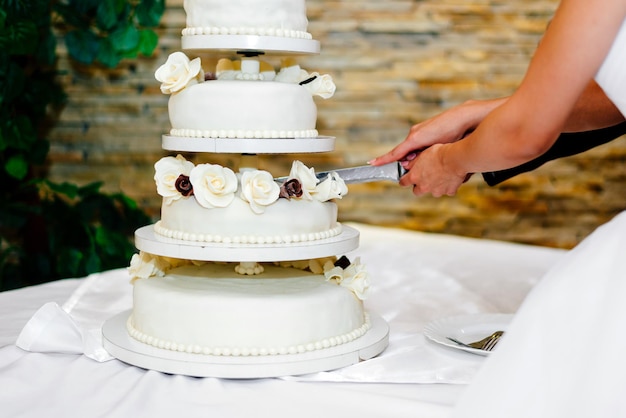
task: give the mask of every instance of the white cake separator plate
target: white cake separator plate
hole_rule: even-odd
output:
[[[131,313],[130,309],[120,313],[106,321],[102,328],[103,344],[106,351],[119,360],[136,367],[168,373],[199,377],[211,377],[239,379],[261,378],[300,375],[332,370],[352,365],[376,357],[385,350],[389,341],[389,325],[380,315],[370,313],[371,327],[364,335],[352,341],[328,348],[295,354],[258,356],[219,356],[198,354],[161,349],[135,340],[127,333],[126,322]]]

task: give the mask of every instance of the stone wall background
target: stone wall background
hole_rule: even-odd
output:
[[[309,31],[321,44],[321,54],[298,59],[303,68],[332,75],[338,89],[333,99],[317,100],[319,134],[337,137],[335,150],[330,153],[259,156],[259,167],[278,175],[287,174],[292,160],[297,158],[319,170],[361,164],[401,142],[412,125],[465,100],[509,95],[520,81],[544,29],[557,4],[556,0],[348,0],[342,1],[308,0]],[[409,190],[385,182],[351,186],[349,195],[339,202],[340,220],[567,248],[571,247],[626,206],[626,140],[622,138],[584,154],[552,162],[531,173],[521,175],[496,187],[489,187],[476,175],[452,198],[415,197]],[[59,45],[61,76],[70,100],[51,136],[50,176],[54,180],[82,184],[103,180],[107,192],[121,191],[133,198],[156,220],[160,204],[153,181],[153,164],[164,155],[172,154],[161,149],[161,135],[169,131],[166,96],[161,94],[153,73],[171,53],[180,49],[180,32],[186,22],[181,0],[170,0],[159,31],[160,43],[153,57],[124,62],[115,70],[83,68],[67,60],[63,44]],[[186,156],[192,160],[238,167],[239,155],[200,154]],[[202,61],[224,57],[208,54]]]

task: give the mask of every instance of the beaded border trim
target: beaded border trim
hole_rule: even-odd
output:
[[[300,354],[317,350],[333,347],[353,341],[367,333],[371,326],[369,315],[366,311],[364,314],[364,323],[358,328],[348,333],[338,336],[327,338],[320,341],[286,347],[263,347],[259,348],[255,347],[247,348],[211,347],[202,347],[198,345],[188,345],[162,340],[145,334],[135,328],[132,322],[132,314],[127,321],[127,329],[131,337],[143,343],[162,349],[187,353],[220,356],[255,356],[278,355]]]
[[[154,229],[155,233],[169,238],[187,241],[212,243],[235,244],[257,244],[261,245],[268,244],[286,244],[313,241],[330,238],[339,235],[342,231],[342,225],[338,223],[337,226],[326,231],[303,234],[296,234],[288,236],[237,236],[227,237],[219,235],[205,234],[198,234],[168,229],[161,225],[161,219],[154,224]]]
[[[208,35],[243,35],[266,36],[305,39],[309,40],[312,39],[312,35],[305,31],[279,28],[247,27],[224,27],[209,26],[205,27],[187,27],[182,30],[182,35],[185,36]]]
[[[202,130],[178,128],[171,128],[170,135],[178,137],[205,138],[254,139],[252,138],[262,139],[285,138],[318,138],[318,131],[314,129],[310,130],[300,130],[296,131],[290,130],[226,130]]]

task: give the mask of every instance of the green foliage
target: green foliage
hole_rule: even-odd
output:
[[[46,137],[48,130],[57,122],[58,112],[68,98],[58,80],[55,28],[63,38],[71,57],[82,64],[115,67],[124,59],[151,55],[159,40],[152,29],[157,25],[164,11],[164,0],[0,0],[0,180],[3,185],[0,194],[0,290],[8,289],[68,277],[83,276],[93,272],[127,265],[134,248],[130,239],[135,228],[149,222],[147,216],[127,197],[121,194],[109,195],[100,192],[101,183],[80,187],[70,184],[53,184],[45,178],[45,166],[50,145]]]
[[[138,54],[147,55],[151,54],[157,43],[157,35],[149,28],[157,26],[165,8],[164,0],[143,0],[138,2],[126,0],[70,0],[60,3],[54,3],[53,10],[61,18],[64,23],[66,45],[71,56],[79,62],[89,65],[97,61],[109,67],[116,67],[121,59],[137,56]]]

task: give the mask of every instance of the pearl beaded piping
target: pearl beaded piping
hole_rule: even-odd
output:
[[[225,236],[209,234],[201,234],[172,230],[162,226],[162,221],[160,220],[154,224],[154,229],[155,233],[169,238],[187,241],[211,243],[236,244],[257,244],[261,245],[268,244],[286,244],[313,241],[330,238],[339,235],[342,230],[341,224],[337,224],[337,226],[327,231],[313,232],[306,234],[298,234],[287,236],[249,236],[245,235],[237,236]]]
[[[371,326],[369,314],[365,312],[364,317],[364,323],[358,328],[348,333],[338,336],[328,338],[318,341],[284,347],[205,347],[198,345],[190,345],[180,344],[175,342],[162,340],[157,338],[143,333],[135,328],[132,321],[132,314],[127,321],[127,329],[131,337],[141,342],[161,349],[196,354],[220,356],[255,356],[278,355],[300,354],[317,350],[333,347],[353,341],[367,333]]]
[[[265,36],[269,36],[290,38],[305,39],[309,40],[312,39],[312,35],[305,31],[294,30],[279,28],[246,27],[245,27],[188,27],[182,30],[182,35],[185,36],[208,35],[242,35]]]
[[[185,129],[176,129],[174,128],[170,130],[170,135],[178,137],[203,138],[228,138],[237,139],[248,138],[252,139],[295,138],[318,138],[318,131],[314,129],[310,130],[238,130],[234,129],[230,130],[207,130]]]

